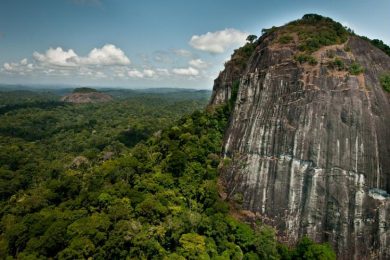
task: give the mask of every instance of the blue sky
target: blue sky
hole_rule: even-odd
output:
[[[234,49],[243,44],[247,34],[260,34],[262,28],[282,25],[307,13],[316,13],[328,16],[355,30],[359,34],[381,39],[390,45],[390,0],[357,0],[341,1],[299,0],[247,1],[219,0],[199,1],[171,0],[161,1],[141,0],[0,0],[0,83],[99,86],[115,86],[135,88],[146,87],[182,87],[211,89],[213,81]]]

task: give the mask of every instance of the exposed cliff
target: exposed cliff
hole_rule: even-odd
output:
[[[233,82],[239,82],[239,87],[228,129],[225,136],[224,154],[232,159],[229,166],[223,170],[221,177],[229,199],[237,201],[242,209],[251,211],[259,218],[277,228],[282,239],[290,243],[307,234],[316,241],[330,241],[341,258],[350,259],[380,258],[390,259],[390,154],[390,110],[389,95],[380,85],[380,76],[390,70],[390,57],[367,41],[350,33],[329,19],[316,16],[306,16],[302,19],[282,27],[269,30],[257,41],[254,51],[239,71],[233,61],[226,63],[226,68],[215,81],[211,105],[217,105],[228,101],[231,95]]]
[[[247,66],[248,60],[251,56],[256,46],[256,43],[248,43],[240,49],[235,50],[229,61],[225,63],[225,69],[222,71],[214,82],[214,85],[211,99],[210,104],[217,105],[222,104],[228,102],[231,96],[231,91],[233,87],[234,83],[238,83],[245,70]]]
[[[96,103],[112,101],[114,99],[108,94],[102,93],[97,91],[97,90],[89,88],[76,88],[71,94],[63,96],[61,99],[61,101],[80,104],[83,103]]]

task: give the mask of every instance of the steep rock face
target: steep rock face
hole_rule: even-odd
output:
[[[323,47],[312,54],[318,61],[317,65],[299,64],[293,59],[299,48],[295,42],[283,45],[275,43],[276,32],[261,39],[242,74],[238,76],[240,85],[230,124],[225,137],[224,154],[232,160],[229,167],[222,172],[222,180],[229,198],[243,197],[241,208],[254,212],[258,218],[276,227],[280,235],[286,242],[295,243],[300,236],[307,235],[317,241],[330,241],[340,257],[345,259],[390,258],[390,150],[390,112],[389,95],[380,86],[379,77],[383,72],[390,71],[390,58],[364,40],[352,35],[345,44]],[[228,67],[215,82],[212,105],[224,103],[229,99],[232,79],[237,75],[230,76]],[[364,67],[364,73],[353,75],[347,70],[338,70],[331,67],[334,54],[347,66],[357,63]]]
[[[248,43],[242,48],[236,50],[229,61],[225,63],[225,69],[220,72],[219,76],[215,80],[211,99],[209,104],[218,105],[228,102],[231,96],[231,92],[233,84],[239,81],[246,68],[247,63],[253,51],[255,44]]]

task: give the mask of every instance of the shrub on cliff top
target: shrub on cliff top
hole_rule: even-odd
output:
[[[338,44],[344,43],[348,38],[349,34],[348,30],[339,23],[334,21],[330,18],[314,14],[307,14],[300,19],[292,22],[286,25],[286,30],[290,32],[294,32],[298,34],[300,44],[299,49],[306,52],[311,53],[317,50],[323,46]]]
[[[349,29],[343,26],[342,24],[335,21],[330,18],[315,14],[306,14],[300,19],[291,22],[281,27],[274,27],[267,29],[262,29],[262,34],[269,35],[276,31],[280,32],[279,43],[287,43],[290,41],[287,36],[293,33],[298,35],[299,43],[299,50],[303,52],[311,53],[316,51],[323,46],[325,46],[344,43],[352,33]]]
[[[248,36],[247,36],[246,40],[251,43],[253,43],[258,37],[255,35],[250,35]]]
[[[383,51],[388,55],[390,56],[390,46],[386,45],[382,40],[374,39],[369,41],[375,46]]]
[[[365,36],[359,36],[363,39],[370,42],[370,43],[384,52],[389,56],[390,56],[390,46],[386,45],[382,40],[376,39],[372,39],[372,40]]]

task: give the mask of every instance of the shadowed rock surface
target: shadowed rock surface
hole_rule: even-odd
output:
[[[280,36],[278,30],[261,36],[253,53],[247,61],[244,69],[237,69],[232,62],[228,62],[225,69],[215,81],[211,105],[218,105],[229,101],[233,82],[239,80],[239,88],[224,143],[225,156],[232,158],[230,165],[222,171],[221,179],[226,189],[228,199],[243,197],[241,209],[252,211],[256,216],[277,229],[281,239],[289,243],[295,243],[300,237],[307,235],[318,242],[329,241],[335,249],[340,259],[390,259],[390,111],[389,94],[380,87],[379,77],[390,70],[390,57],[367,41],[351,34],[345,43],[323,46],[310,54],[318,64],[298,63],[294,57],[299,51],[298,36],[293,34],[291,42],[284,44],[277,42]],[[354,73],[349,69],[355,63],[364,68],[363,73]],[[343,68],[335,68],[335,57],[342,62]]]

